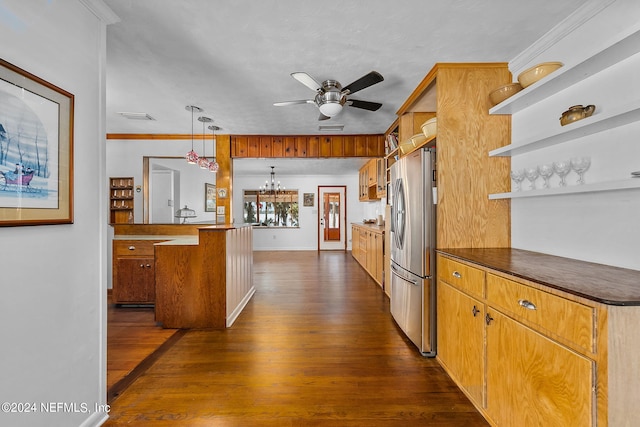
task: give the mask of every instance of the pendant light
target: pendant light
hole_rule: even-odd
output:
[[[192,118],[191,123],[192,130],[191,131],[191,151],[188,152],[185,157],[189,164],[197,164],[199,157],[195,151],[193,146],[194,140],[193,120],[194,116],[194,111],[199,113],[203,111],[202,108],[195,106],[189,105],[184,108],[188,111],[191,111]]]
[[[198,117],[198,121],[202,122],[202,144],[203,148],[202,155],[198,161],[198,166],[202,169],[208,170],[210,166],[210,162],[206,159],[205,140],[205,123],[209,123],[214,120],[206,116]]]
[[[217,163],[216,156],[217,141],[216,140],[215,131],[217,131],[221,129],[220,127],[213,125],[209,125],[208,129],[212,130],[213,152],[213,156],[212,161],[209,162],[209,171],[215,173],[219,170],[219,164]]]

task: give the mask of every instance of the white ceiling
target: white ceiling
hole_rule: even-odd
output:
[[[191,133],[191,112],[184,110],[187,105],[199,106],[227,134],[318,134],[318,108],[310,104],[276,107],[273,102],[313,98],[314,92],[289,76],[294,71],[306,71],[318,80],[337,79],[345,86],[373,69],[384,75],[384,81],[354,94],[352,98],[384,103],[376,113],[348,107],[339,115],[321,124],[344,124],[344,134],[383,133],[395,119],[397,110],[436,62],[476,62],[509,61],[570,14],[583,0],[429,0],[324,0],[320,2],[300,0],[103,0],[122,20],[107,27],[107,133]],[[153,117],[154,121],[129,120],[121,117],[117,112],[144,112]],[[195,121],[195,132],[202,132],[202,123]]]

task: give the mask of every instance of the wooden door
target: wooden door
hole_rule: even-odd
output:
[[[319,186],[318,189],[320,213],[319,211],[318,236],[318,246],[319,250],[346,250],[346,186]]]
[[[527,427],[528,426],[594,426],[593,412],[595,396],[593,390],[594,362],[566,348],[533,330],[490,308],[488,312],[492,319],[487,329],[487,412],[498,425]]]
[[[437,329],[438,357],[454,380],[473,398],[477,405],[484,405],[484,374],[485,370],[484,337],[484,304],[440,280],[437,289]]]

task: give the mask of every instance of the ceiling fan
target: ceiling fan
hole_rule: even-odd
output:
[[[344,87],[336,80],[326,80],[321,83],[305,72],[297,72],[291,73],[292,77],[316,92],[314,99],[290,101],[278,102],[274,103],[275,106],[285,106],[299,104],[314,104],[319,108],[320,112],[319,120],[326,120],[337,115],[341,112],[344,105],[376,112],[382,105],[381,103],[350,99],[346,96],[383,81],[384,77],[376,71],[372,71],[365,75]]]

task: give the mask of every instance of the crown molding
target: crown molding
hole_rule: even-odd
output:
[[[120,17],[113,12],[111,8],[106,5],[103,0],[78,0],[83,5],[90,11],[98,18],[107,25],[116,23],[121,21]]]
[[[617,0],[587,0],[584,4],[577,9],[570,15],[536,41],[529,47],[512,59],[509,63],[509,67],[514,75],[523,70],[532,61],[589,20],[616,1]]]

